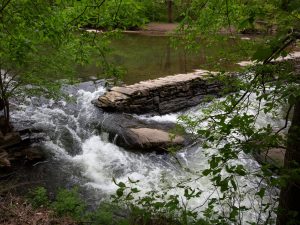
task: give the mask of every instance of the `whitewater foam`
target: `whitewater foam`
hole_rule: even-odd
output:
[[[196,207],[205,203],[208,197],[219,197],[208,177],[199,175],[197,171],[201,171],[208,168],[207,157],[217,151],[214,149],[205,150],[196,145],[178,152],[175,156],[169,155],[150,153],[143,154],[134,152],[126,151],[113,143],[109,143],[103,134],[99,134],[96,128],[103,121],[99,121],[98,117],[100,110],[92,105],[90,101],[104,93],[105,89],[101,86],[88,91],[78,88],[70,88],[72,94],[76,101],[70,103],[63,101],[56,103],[50,100],[41,102],[36,99],[27,99],[26,104],[16,105],[19,109],[14,111],[12,119],[19,123],[23,123],[44,131],[48,138],[43,144],[45,148],[53,153],[55,158],[63,160],[65,164],[69,164],[73,167],[78,168],[82,177],[83,185],[97,189],[104,196],[108,196],[116,191],[117,187],[112,181],[113,178],[128,184],[128,178],[140,181],[134,185],[142,191],[137,196],[141,196],[148,191],[155,190],[161,191],[169,189],[169,194],[177,194],[184,197],[184,190],[179,188],[169,188],[175,186],[179,181],[190,179],[189,186],[194,189],[198,188],[204,191],[200,199],[194,200],[189,203],[190,207]],[[250,206],[255,199],[254,192],[249,190],[255,186],[249,185],[249,180],[241,177],[240,182],[246,186],[240,188],[244,195],[243,204]],[[153,120],[161,122],[176,122],[181,112],[161,116],[142,115],[137,117],[146,120]],[[240,160],[231,163],[239,163],[244,165],[251,169],[257,169],[259,166],[256,161],[241,153]],[[254,220],[259,216],[254,211],[250,211],[244,214],[246,219]],[[196,108],[188,110],[190,113],[201,114]],[[255,176],[250,178],[256,185],[259,181]],[[190,172],[185,169],[189,168]]]

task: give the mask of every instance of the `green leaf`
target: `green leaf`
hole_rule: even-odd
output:
[[[296,97],[292,94],[290,96],[289,94],[288,102],[290,105],[294,105],[296,101]]]
[[[269,57],[270,57],[272,53],[272,49],[269,47],[260,47],[262,48],[258,48],[256,52],[253,54],[252,59],[253,60],[259,61],[259,62],[263,61]]]
[[[205,170],[201,173],[205,176],[206,176],[211,173],[211,169],[207,169]]]
[[[136,193],[141,192],[136,188],[131,188],[131,191],[134,193]]]
[[[242,165],[238,165],[236,168],[235,172],[239,175],[241,176],[245,176],[246,174],[246,172],[243,166]]]
[[[126,187],[125,183],[121,182],[120,182],[116,185],[122,188],[125,188]]]
[[[232,211],[230,213],[230,220],[232,221],[236,221],[236,219],[234,219],[238,216],[238,212],[239,213],[237,208],[236,207],[232,207]]]
[[[118,188],[116,192],[118,196],[118,197],[122,197],[124,192],[124,189],[123,188],[119,188],[119,190]]]
[[[265,194],[266,189],[265,188],[261,188],[260,191],[259,191],[255,194],[257,195],[261,198],[263,198]]]
[[[236,192],[237,189],[237,186],[234,180],[232,179],[230,181],[232,186]]]

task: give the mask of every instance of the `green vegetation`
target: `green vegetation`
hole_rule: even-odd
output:
[[[57,194],[56,199],[51,205],[54,210],[59,216],[66,215],[70,216],[76,220],[80,220],[83,215],[85,210],[85,206],[83,202],[80,198],[76,189],[67,190],[63,189],[60,189]]]
[[[83,25],[87,27],[98,28],[109,30],[118,28],[119,29],[133,29],[133,30],[141,28],[148,22],[180,22],[184,15],[185,10],[189,7],[189,1],[175,0],[154,0],[150,1],[136,0],[115,0],[113,1],[100,1],[101,8],[88,9],[89,12],[81,19]]]
[[[41,0],[37,1],[29,0],[2,0],[0,3],[0,36],[1,40],[0,47],[0,89],[1,109],[4,108],[4,115],[6,123],[5,128],[1,129],[4,133],[10,131],[10,111],[9,102],[10,98],[19,96],[40,94],[57,99],[60,88],[62,84],[73,83],[77,81],[75,70],[76,66],[88,64],[91,57],[97,55],[98,59],[97,65],[101,70],[103,74],[118,76],[118,70],[107,62],[105,55],[109,41],[115,34],[108,32],[102,35],[86,32],[82,29],[81,19],[86,12],[86,9],[100,9],[102,4],[97,4],[92,1],[55,1]],[[62,82],[61,77],[67,78]]]
[[[175,224],[184,225],[207,225],[214,224],[207,221],[201,218],[197,212],[193,209],[191,209],[188,205],[189,200],[200,197],[202,193],[199,189],[195,190],[188,186],[181,183],[177,184],[177,188],[182,188],[184,191],[184,197],[187,201],[182,203],[182,197],[177,194],[171,194],[172,187],[162,193],[154,190],[146,193],[142,196],[135,198],[135,195],[140,192],[134,185],[139,181],[133,181],[129,179],[129,186],[122,182],[117,183],[114,181],[118,188],[115,195],[112,196],[113,203],[118,204],[122,207],[127,208],[131,213],[137,224],[154,224],[171,225]],[[135,222],[130,224],[136,224]]]
[[[119,202],[113,203],[101,202],[98,208],[92,210],[88,210],[86,205],[79,193],[77,187],[70,190],[65,189],[61,189],[58,191],[54,200],[50,201],[47,195],[47,190],[42,187],[38,187],[30,192],[29,201],[34,207],[34,208],[38,208],[42,207],[47,209],[52,209],[57,216],[62,217],[69,217],[78,223],[86,223],[94,225],[119,225],[142,224],[178,224],[178,222],[173,219],[168,222],[165,221],[167,215],[161,214],[160,219],[151,217],[151,213],[141,208],[136,207],[132,207],[131,210],[127,209],[123,209],[123,205],[116,204]],[[206,225],[206,223],[197,223],[200,225]],[[119,212],[123,211],[123,213]]]
[[[80,1],[18,0],[2,0],[0,4],[0,94],[1,106],[4,110],[5,123],[4,133],[11,131],[9,101],[12,97],[41,94],[56,98],[62,84],[75,82],[77,79],[75,70],[76,66],[88,64],[92,56],[99,55],[98,65],[103,73],[118,76],[120,71],[109,64],[106,58],[107,47],[116,29],[137,29],[149,21],[173,19],[181,22],[177,40],[189,51],[196,49],[199,43],[199,37],[211,41],[222,31],[230,35],[246,31],[274,33],[274,35],[263,40],[252,55],[252,59],[260,63],[247,69],[235,88],[240,91],[227,96],[224,100],[215,100],[201,117],[181,116],[180,121],[194,133],[196,138],[203,140],[203,149],[218,149],[210,154],[209,167],[199,173],[199,177],[207,176],[213,184],[217,197],[207,198],[205,209],[190,208],[188,203],[200,197],[204,190],[190,188],[189,182],[181,183],[160,194],[155,190],[147,193],[143,196],[135,197],[141,190],[134,187],[134,182],[129,186],[121,182],[115,184],[119,187],[113,198],[114,202],[119,204],[129,212],[126,218],[117,218],[114,213],[104,206],[94,213],[88,213],[76,190],[58,192],[56,200],[51,203],[46,196],[46,191],[42,188],[33,191],[32,203],[34,207],[50,205],[57,214],[70,216],[79,222],[89,221],[95,224],[245,224],[243,215],[252,208],[243,201],[247,193],[241,191],[242,180],[252,181],[259,178],[254,194],[253,205],[257,206],[257,221],[245,221],[251,224],[299,224],[300,218],[300,169],[300,138],[300,88],[299,73],[290,63],[273,63],[272,60],[287,55],[290,46],[300,38],[300,2],[296,0],[271,0],[237,1],[233,0],[155,1],[122,0],[108,1],[84,0]],[[269,151],[275,148],[284,148],[286,152],[283,169],[266,163],[254,171],[235,161],[244,155],[254,155]],[[279,117],[279,109],[286,105],[285,123],[283,127],[273,127],[268,123],[260,128],[255,125],[260,114]],[[101,28],[108,31],[100,35],[83,31],[85,27]],[[183,191],[183,196],[171,194],[174,187]],[[282,189],[280,195],[277,199],[271,193],[278,188]],[[292,117],[291,124],[288,132],[283,132],[288,126],[290,117]],[[68,75],[68,80],[60,80],[62,74]],[[254,114],[247,113],[250,108],[254,109]]]
[[[29,201],[34,208],[43,207],[48,207],[50,203],[48,198],[47,191],[44,187],[38,187],[36,188],[30,192],[28,198],[29,196]]]
[[[107,30],[112,30],[117,28],[120,29],[136,29],[141,27],[150,21],[147,18],[145,14],[147,9],[141,2],[133,0],[125,0],[123,1],[105,1],[101,8],[101,13],[96,9],[90,10],[83,20],[85,22],[84,26],[95,28],[101,28]]]

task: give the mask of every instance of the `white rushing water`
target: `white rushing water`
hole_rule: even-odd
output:
[[[79,172],[81,181],[80,185],[93,188],[104,196],[108,196],[116,191],[117,187],[112,181],[113,178],[126,183],[129,178],[133,180],[138,180],[137,187],[142,190],[141,194],[151,190],[164,190],[173,185],[188,178],[194,179],[188,184],[193,188],[198,188],[203,191],[202,197],[189,203],[191,207],[196,207],[203,204],[209,196],[218,196],[208,177],[202,177],[195,173],[188,172],[179,165],[174,157],[164,154],[147,153],[143,154],[134,152],[127,151],[109,142],[105,133],[100,134],[95,128],[101,124],[99,118],[100,110],[91,104],[91,100],[95,99],[105,92],[105,88],[99,84],[94,86],[89,83],[66,89],[74,99],[74,102],[69,102],[61,101],[57,103],[43,99],[29,98],[22,104],[16,105],[12,118],[19,123],[44,131],[47,136],[47,140],[42,144],[46,149],[53,153],[55,159],[70,165],[70,168],[76,168]],[[185,168],[189,168],[193,171],[199,171],[208,168],[207,159],[207,154],[212,154],[215,150],[205,150],[197,145],[183,149],[176,154],[176,157]],[[256,198],[250,190],[261,180],[251,176],[251,182],[245,178],[240,179],[241,186],[246,185],[240,189],[244,195],[242,201],[251,208],[254,208],[245,214],[243,220],[257,221],[258,216],[264,218],[265,214],[259,215],[255,210],[256,208],[252,206],[254,199]],[[175,113],[162,116],[139,116],[139,118],[146,120],[164,121],[176,122],[177,118],[180,113]],[[257,162],[249,157],[241,154],[240,160],[233,163],[239,163],[254,170],[259,168]],[[183,196],[183,190],[176,188],[169,191]],[[200,113],[196,107],[190,110],[191,113]]]

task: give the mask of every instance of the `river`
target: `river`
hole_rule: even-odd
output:
[[[92,105],[91,101],[105,92],[103,80],[97,82],[85,82],[78,85],[65,87],[64,92],[74,99],[70,102],[62,101],[56,102],[42,98],[28,98],[21,103],[15,104],[12,118],[18,127],[32,127],[44,132],[46,139],[41,145],[43,149],[50,153],[50,158],[39,166],[44,169],[43,177],[49,187],[53,186],[57,187],[61,186],[65,187],[80,186],[84,193],[87,201],[92,205],[97,205],[102,199],[108,199],[110,195],[115,193],[117,186],[113,183],[112,178],[128,184],[128,178],[135,181],[140,180],[136,185],[140,191],[139,196],[151,190],[163,191],[168,189],[170,194],[184,195],[184,190],[180,188],[173,188],[177,183],[187,180],[190,187],[203,191],[202,196],[189,202],[189,206],[193,208],[203,204],[205,206],[207,197],[217,197],[218,194],[208,177],[199,176],[200,172],[208,167],[208,156],[216,151],[212,149],[206,150],[197,144],[182,149],[176,153],[177,161],[173,156],[168,154],[142,153],[125,150],[108,141],[107,134],[98,131],[102,121],[98,120],[101,110]],[[251,209],[243,214],[243,220],[258,221],[268,215],[257,213],[259,205],[259,200],[255,194],[257,185],[261,180],[257,177],[252,176],[239,179],[241,201]],[[178,116],[184,112],[179,112],[161,116],[142,115],[137,117],[146,120],[167,121],[176,122]],[[238,161],[232,163],[240,163],[251,171],[259,170],[259,164],[250,156],[241,154]],[[194,115],[199,114],[205,105],[202,104],[185,112]],[[276,190],[271,190],[265,200],[272,204]],[[266,123],[265,118],[261,118],[260,123]],[[279,126],[283,121],[279,121]],[[189,168],[188,172],[185,168]]]

